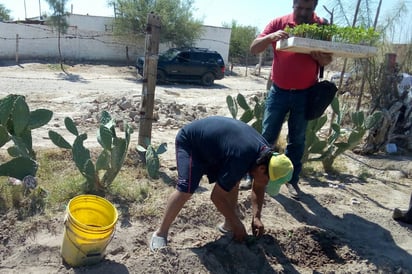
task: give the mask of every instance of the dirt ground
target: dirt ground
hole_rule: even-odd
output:
[[[8,214],[0,216],[0,273],[7,273],[245,273],[412,273],[412,226],[396,222],[391,218],[394,207],[407,208],[412,188],[412,157],[405,155],[389,155],[383,154],[366,157],[349,152],[338,159],[340,167],[344,171],[337,175],[325,174],[321,172],[307,172],[300,182],[304,194],[299,201],[289,198],[285,186],[277,197],[272,198],[266,195],[262,219],[266,228],[266,234],[260,239],[251,238],[244,244],[234,242],[229,235],[222,235],[215,227],[223,218],[218,214],[209,198],[211,186],[203,182],[200,189],[187,204],[171,228],[168,247],[155,253],[149,252],[148,239],[159,223],[160,217],[148,217],[124,207],[119,201],[113,201],[120,214],[113,239],[108,246],[104,260],[93,266],[73,268],[63,263],[60,252],[64,234],[63,211],[53,216],[37,216],[24,221],[36,228],[33,233],[22,234],[19,229],[23,224]],[[65,134],[63,119],[67,116],[72,117],[79,125],[83,131],[89,134],[90,146],[95,138],[96,114],[106,109],[115,117],[128,120],[136,129],[132,136],[132,145],[137,145],[138,125],[134,120],[138,114],[143,82],[136,79],[135,70],[131,67],[100,65],[78,65],[68,68],[69,75],[62,74],[58,68],[36,63],[18,65],[0,65],[0,99],[11,93],[25,95],[31,110],[46,107],[54,112],[53,119],[49,124],[34,132],[33,144],[37,149],[53,146],[47,135],[49,128]],[[154,123],[152,133],[153,143],[168,142],[168,151],[161,155],[162,170],[171,178],[176,178],[173,141],[178,128],[192,120],[211,115],[230,116],[226,104],[226,95],[262,96],[266,83],[266,78],[253,76],[250,69],[246,77],[245,68],[235,68],[236,75],[229,75],[212,87],[206,87],[190,84],[174,84],[158,86],[156,90],[156,114],[159,120]],[[244,223],[250,231],[251,215],[250,191],[240,191],[239,207]],[[163,210],[168,195],[173,189],[173,185],[164,183],[160,180],[152,182],[159,196],[158,209]]]

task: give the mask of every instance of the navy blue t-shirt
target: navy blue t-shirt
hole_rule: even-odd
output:
[[[217,182],[225,191],[230,191],[243,176],[254,166],[256,161],[262,153],[269,149],[269,145],[262,135],[257,132],[254,128],[241,121],[226,117],[216,116],[210,117],[195,121],[183,127],[180,131],[176,139],[176,144],[191,149],[192,154],[203,167],[204,172],[208,177],[210,182]]]

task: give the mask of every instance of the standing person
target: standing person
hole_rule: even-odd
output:
[[[241,121],[225,117],[214,116],[195,121],[183,127],[177,134],[175,143],[178,178],[176,189],[169,198],[164,215],[159,228],[153,234],[150,241],[150,249],[153,251],[167,245],[167,239],[169,228],[180,211],[198,187],[203,175],[207,175],[210,183],[215,183],[210,197],[217,209],[224,217],[224,223],[218,227],[221,232],[231,231],[235,240],[243,241],[247,235],[246,230],[237,214],[238,185],[241,178],[248,172],[254,179],[251,196],[253,212],[252,231],[255,236],[261,236],[264,232],[264,226],[261,220],[261,213],[265,190],[271,195],[276,195],[279,191],[280,186],[291,178],[293,171],[292,163],[287,157],[273,152],[265,139],[253,128]]]
[[[327,24],[326,20],[319,17],[314,13],[318,0],[293,0],[293,13],[276,18],[267,25],[264,30],[251,44],[250,49],[252,54],[257,54],[264,51],[270,44],[273,48],[274,56],[272,65],[271,78],[273,83],[270,89],[266,102],[266,106],[262,126],[262,134],[270,144],[274,145],[278,138],[285,118],[288,113],[288,142],[285,153],[290,159],[294,166],[294,172],[291,180],[286,185],[292,198],[299,198],[300,189],[298,185],[299,177],[302,167],[302,160],[305,144],[305,135],[308,121],[305,118],[306,103],[308,94],[307,90],[317,82],[320,67],[327,65],[332,61],[332,55],[328,53],[316,52],[312,52],[308,54],[297,53],[285,51],[276,51],[276,45],[277,41],[290,37],[284,30],[286,26],[292,27],[297,25],[306,23],[311,24]]]

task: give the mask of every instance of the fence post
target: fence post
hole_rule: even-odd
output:
[[[383,67],[383,74],[381,78],[380,87],[381,93],[382,91],[381,107],[386,108],[391,105],[392,99],[398,99],[399,97],[396,85],[396,78],[397,70],[396,72],[397,65],[396,61],[397,55],[394,53],[386,53],[384,62]]]
[[[147,20],[148,22],[147,27],[146,40],[145,59],[143,77],[143,81],[140,112],[140,120],[138,144],[144,147],[147,147],[145,140],[151,140],[151,134],[153,118],[153,113],[157,73],[158,53],[159,49],[160,33],[161,22],[160,17],[152,12],[148,16]]]
[[[16,53],[15,58],[16,64],[19,64],[19,34],[16,34]]]

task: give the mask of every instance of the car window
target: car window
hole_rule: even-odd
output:
[[[208,59],[206,61],[209,63],[215,63],[216,65],[217,62],[215,58],[212,57],[214,56],[208,56]]]
[[[182,52],[178,54],[177,58],[178,62],[182,63],[186,63],[190,61],[190,53],[188,52]]]
[[[205,54],[200,52],[192,52],[191,54],[192,58],[191,58],[193,63],[201,63],[205,62]]]
[[[209,54],[209,58],[208,62],[211,62],[216,63],[220,65],[223,65],[224,64],[223,60],[219,54]]]
[[[170,49],[164,52],[159,55],[159,59],[169,61],[176,57],[176,55],[180,52],[176,49]]]
[[[224,63],[223,59],[219,56],[218,60],[217,58],[217,63],[220,65],[224,65]]]

